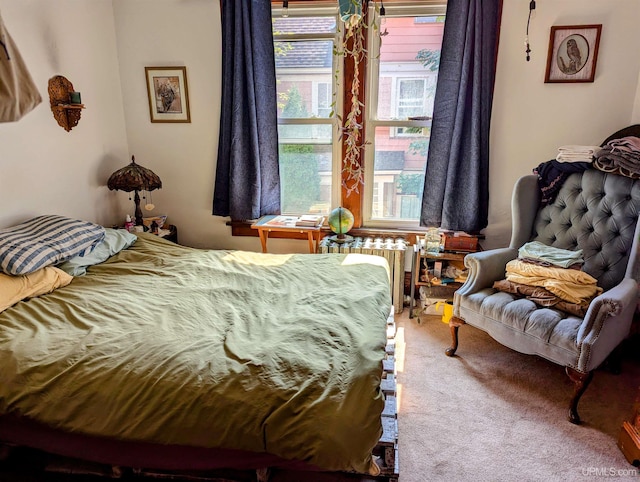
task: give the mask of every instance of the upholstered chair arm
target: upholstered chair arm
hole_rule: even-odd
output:
[[[521,178],[517,181],[514,187],[511,203],[512,217],[512,231],[510,245],[511,248],[519,248],[531,239],[534,220],[540,206],[540,193],[537,176],[533,175],[529,175]]]
[[[630,278],[624,278],[619,284],[592,300],[586,315],[578,331],[577,342],[582,345],[581,352],[576,369],[586,372],[590,371],[598,367],[620,342],[624,340],[628,334],[633,316],[638,300],[638,289],[637,282]]]
[[[456,295],[468,295],[492,286],[493,282],[504,278],[506,265],[511,260],[517,258],[519,250],[511,248],[500,248],[491,250],[468,254],[465,258],[465,265],[468,269],[468,276],[466,282],[457,290]]]

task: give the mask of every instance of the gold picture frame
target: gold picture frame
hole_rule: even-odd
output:
[[[145,73],[150,114],[150,119],[152,123],[191,123],[187,82],[186,66],[178,67],[145,67]]]
[[[545,83],[565,83],[594,82],[602,24],[588,25],[552,26],[551,30],[545,79]]]

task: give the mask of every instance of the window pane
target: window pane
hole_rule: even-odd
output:
[[[274,35],[314,34],[325,33],[336,33],[336,17],[321,17],[315,16],[313,17],[282,17],[274,18],[272,22]]]
[[[405,79],[399,79],[398,98],[397,107],[398,105],[398,113],[397,117],[400,119],[408,119],[412,117],[420,116],[424,114],[425,96],[425,79],[413,79],[409,80]]]
[[[420,215],[421,203],[429,139],[429,129],[421,127],[404,127],[404,132],[410,135],[401,137],[394,136],[392,127],[376,127],[374,144],[375,152],[373,182],[372,219],[418,220]]]
[[[281,209],[283,214],[292,214],[311,213],[328,214],[331,206],[332,167],[333,163],[332,154],[332,125],[279,125],[279,155],[281,186]]]
[[[428,118],[432,116],[443,31],[443,17],[385,17],[382,21],[381,31],[384,32],[380,49],[377,118],[381,120],[400,120]],[[433,22],[425,22],[424,18],[432,18]]]
[[[332,86],[333,41],[292,41],[290,42],[275,42],[276,74],[278,101],[278,115],[282,118],[304,118],[317,117],[328,118],[331,111],[332,96],[331,92]]]

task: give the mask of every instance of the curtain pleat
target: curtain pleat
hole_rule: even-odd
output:
[[[488,225],[489,133],[501,8],[501,0],[448,0],[439,71],[435,99],[422,202],[421,225],[476,233]]]
[[[280,183],[278,155],[277,108],[275,65],[270,0],[235,0],[222,2],[222,95],[218,152],[213,204],[213,215],[229,216],[234,220],[246,220],[280,212]]]

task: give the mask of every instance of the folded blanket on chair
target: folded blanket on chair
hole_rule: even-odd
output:
[[[506,268],[506,279],[513,282],[533,286],[543,287],[565,301],[578,304],[588,302],[595,296],[602,292],[602,288],[597,286],[597,280],[585,272],[572,269],[539,266],[516,259],[508,262]]]
[[[518,251],[518,257],[522,259],[524,258],[548,263],[551,265],[563,268],[568,268],[576,264],[584,264],[583,251],[580,249],[573,251],[546,245],[538,241],[533,241],[524,244]]]
[[[560,190],[563,184],[570,174],[576,172],[582,172],[592,167],[592,162],[561,162],[555,159],[551,160],[540,164],[532,172],[538,176],[538,185],[541,195],[540,204],[545,205],[552,203]]]
[[[640,138],[631,136],[610,140],[598,153],[594,154],[594,167],[602,171],[614,173],[635,179],[640,179]]]
[[[558,154],[555,159],[560,162],[592,162],[594,154],[600,151],[600,146],[566,145],[558,148]]]
[[[610,146],[605,146],[601,152],[596,157],[594,161],[594,167],[602,171],[614,173],[635,179],[640,179],[640,151],[631,151],[616,149]]]
[[[553,308],[580,317],[584,317],[588,309],[589,303],[585,301],[581,303],[570,303],[561,299],[560,298],[544,288],[517,283],[505,279],[494,282],[493,288],[497,290],[525,297],[527,299],[542,307]]]

